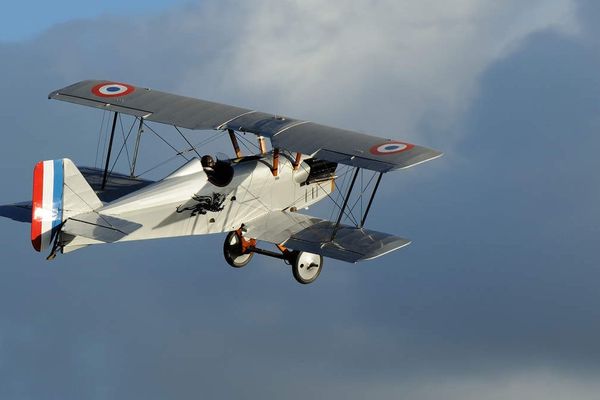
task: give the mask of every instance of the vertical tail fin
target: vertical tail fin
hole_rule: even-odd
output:
[[[51,246],[52,241],[59,232],[63,222],[71,216],[86,212],[92,211],[102,206],[102,203],[72,161],[68,159],[40,161],[34,168],[33,181],[31,237],[34,250],[41,251]]]

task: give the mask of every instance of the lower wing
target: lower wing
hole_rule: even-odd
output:
[[[268,213],[245,224],[246,235],[253,238],[277,244],[281,244],[293,250],[305,251],[331,258],[353,263],[373,259],[411,244],[409,240],[385,233],[346,225],[341,225],[336,229],[334,222],[321,219],[297,213],[291,213],[283,211],[276,211]]]

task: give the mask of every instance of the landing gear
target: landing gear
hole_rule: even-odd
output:
[[[247,265],[251,260],[253,258],[254,252],[247,251],[245,239],[236,231],[232,231],[227,236],[224,243],[223,251],[226,262],[231,266],[235,268],[241,268]]]
[[[292,269],[293,275],[297,282],[304,284],[309,284],[316,280],[321,271],[323,263],[323,258],[321,255],[300,251],[294,251],[292,254]]]
[[[228,233],[224,243],[223,251],[226,262],[231,266],[235,268],[239,268],[243,267],[249,263],[255,253],[281,259],[292,266],[292,272],[296,281],[302,284],[308,284],[314,282],[320,274],[323,263],[323,257],[319,255],[302,251],[294,251],[287,249],[282,245],[278,245],[279,253],[266,250],[256,247],[256,240],[243,238],[242,229]]]

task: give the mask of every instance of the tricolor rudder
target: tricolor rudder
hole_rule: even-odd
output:
[[[35,165],[33,177],[32,212],[31,233],[31,238],[33,246],[37,251],[41,251],[49,247],[56,234],[58,234],[62,222],[63,206],[63,192],[64,176],[63,159],[58,160],[42,161]]]

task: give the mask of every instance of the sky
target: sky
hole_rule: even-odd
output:
[[[9,42],[23,41],[34,37],[45,30],[55,25],[68,22],[75,19],[92,18],[100,20],[117,16],[133,19],[141,15],[163,11],[174,5],[186,5],[185,1],[172,0],[168,2],[161,0],[131,0],[126,2],[115,0],[92,0],[84,2],[73,0],[57,0],[50,2],[37,2],[33,8],[31,2],[14,2],[8,5],[0,16],[0,41]]]
[[[47,262],[30,247],[28,225],[8,220],[0,221],[3,278],[0,282],[0,397],[12,399],[185,399],[198,397],[392,399],[597,399],[600,392],[600,304],[597,241],[600,231],[599,201],[600,93],[600,6],[591,0],[425,1],[402,0],[342,1],[207,0],[200,2],[94,2],[57,2],[32,11],[17,3],[5,9],[0,26],[0,122],[4,138],[0,151],[1,204],[29,199],[32,167],[38,160],[68,157],[81,165],[94,165],[102,112],[46,99],[49,92],[82,79],[109,79],[306,119],[416,143],[444,151],[444,158],[385,176],[367,226],[413,239],[411,246],[373,261],[354,265],[327,259],[319,279],[309,286],[298,285],[278,261],[257,257],[241,271],[226,266],[221,253],[223,235],[91,247]],[[148,140],[142,147],[141,168],[150,168],[153,160],[172,155],[160,142]],[[208,151],[227,151],[223,140]]]

